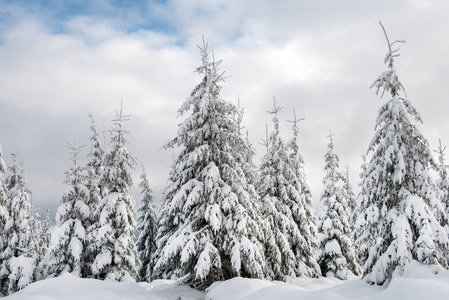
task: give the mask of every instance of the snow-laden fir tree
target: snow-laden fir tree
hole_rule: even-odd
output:
[[[287,191],[291,200],[288,204],[291,211],[293,219],[297,225],[301,235],[304,237],[307,243],[298,248],[296,255],[298,261],[303,262],[305,269],[301,271],[301,266],[296,272],[298,276],[306,275],[311,276],[316,276],[321,272],[316,272],[319,268],[314,255],[314,251],[317,247],[317,233],[315,213],[313,205],[312,194],[310,189],[306,181],[306,176],[304,168],[304,159],[299,150],[299,130],[298,123],[305,119],[297,119],[295,109],[293,107],[294,119],[289,121],[292,125],[293,137],[287,144],[287,148],[288,159],[287,164],[288,170],[286,178],[289,184]],[[315,269],[316,274],[310,274],[308,268]]]
[[[247,130],[244,137],[242,131],[245,128],[242,126],[244,113],[244,109],[240,107],[240,100],[239,98],[238,105],[237,124],[238,128],[238,132],[240,137],[244,142],[238,144],[242,147],[239,151],[235,151],[235,154],[243,157],[237,159],[241,164],[242,169],[245,174],[246,179],[251,189],[254,188],[258,181],[259,181],[258,176],[257,167],[254,162],[255,150],[249,139],[249,134]],[[252,194],[258,193],[255,190],[250,192]],[[259,195],[254,195],[257,197]]]
[[[298,224],[293,216],[292,209],[296,210],[296,218],[302,218],[305,224],[305,211],[299,216],[298,211],[304,209],[301,196],[296,188],[298,183],[294,181],[293,170],[290,165],[285,143],[280,136],[279,127],[279,122],[277,114],[281,108],[276,106],[274,101],[274,109],[268,113],[273,114],[274,129],[270,136],[270,145],[267,152],[262,159],[260,174],[259,193],[261,197],[261,210],[265,224],[266,231],[265,236],[266,277],[272,280],[285,280],[287,276],[311,276],[316,277],[320,272],[309,243],[306,236],[301,234]]]
[[[122,106],[120,112],[116,112],[117,116],[113,121],[115,126],[112,131],[110,149],[105,157],[104,164],[104,171],[101,176],[102,196],[95,213],[99,215],[99,220],[95,225],[94,232],[96,239],[96,248],[98,252],[92,265],[92,273],[97,278],[112,281],[120,281],[129,280],[137,277],[136,246],[134,240],[134,233],[136,225],[135,217],[136,215],[135,202],[129,191],[133,184],[131,170],[136,166],[136,158],[130,153],[126,147],[129,131],[125,129],[123,123],[129,120],[130,115],[124,115]]]
[[[6,222],[8,219],[8,214],[6,208],[6,198],[7,200],[6,190],[3,177],[3,174],[5,174],[7,170],[6,165],[2,157],[2,149],[0,145],[0,269],[3,263],[3,259],[2,255],[5,248],[7,244],[5,239],[3,235],[4,231],[4,226]],[[2,292],[0,287],[0,295],[2,295]]]
[[[434,212],[444,213],[440,200],[435,196],[433,181],[428,171],[436,166],[427,141],[417,128],[416,122],[422,122],[419,114],[410,101],[402,96],[403,88],[394,67],[394,58],[400,55],[392,47],[397,41],[390,43],[384,29],[388,45],[388,51],[385,59],[388,69],[379,76],[372,85],[383,92],[390,92],[392,97],[380,110],[376,121],[375,134],[371,141],[368,151],[372,155],[362,176],[362,191],[358,197],[361,209],[357,222],[357,242],[363,265],[364,278],[371,283],[382,284],[390,281],[394,272],[401,273],[413,259],[425,264],[446,266],[444,254],[448,247],[447,234],[435,217]]]
[[[140,233],[136,243],[138,254],[140,259],[139,276],[140,280],[150,282],[153,271],[153,257],[156,250],[157,220],[155,210],[155,199],[144,168],[140,177],[141,180],[139,186],[141,190],[140,192],[141,196],[140,201],[140,205],[138,211],[138,230]]]
[[[346,165],[345,168],[344,179],[344,183],[343,188],[346,194],[347,200],[348,209],[351,215],[351,221],[350,219],[351,228],[354,228],[357,216],[356,214],[357,206],[357,199],[354,193],[352,185],[350,182],[350,169],[349,165]]]
[[[334,152],[332,134],[329,135],[330,141],[327,152],[325,155],[325,169],[326,173],[323,182],[323,190],[320,198],[321,208],[318,219],[318,236],[319,246],[317,250],[317,259],[324,277],[334,277],[345,280],[353,276],[361,274],[361,269],[352,239],[353,235],[352,213],[350,207],[348,194],[343,186],[345,178],[338,170],[339,166],[339,158]]]
[[[97,242],[97,225],[99,221],[99,212],[97,209],[99,203],[102,197],[101,194],[102,188],[101,175],[104,170],[104,159],[105,151],[100,140],[100,135],[96,128],[93,116],[89,114],[91,121],[91,128],[90,126],[91,134],[90,138],[91,144],[91,149],[88,155],[86,185],[88,189],[88,200],[86,204],[88,205],[90,212],[90,216],[88,220],[86,220],[86,235],[85,242],[86,248],[83,254],[83,258],[86,265],[84,277],[92,277],[92,264],[99,252],[99,248]]]
[[[222,99],[220,95],[222,75],[218,70],[219,61],[211,57],[206,42],[201,49],[202,64],[196,71],[204,76],[202,82],[195,87],[191,94],[178,111],[181,116],[191,111],[191,115],[179,125],[177,137],[167,143],[167,147],[181,147],[180,152],[173,164],[168,183],[163,195],[163,206],[160,214],[154,278],[182,277],[187,275],[186,280],[193,285],[203,288],[215,280],[227,279],[237,276],[262,278],[264,260],[259,227],[261,221],[259,212],[255,204],[257,197],[255,189],[249,182],[242,168],[242,162],[248,154],[241,151],[248,151],[245,142],[240,134],[236,120],[238,112],[236,106]]]
[[[87,266],[82,256],[86,250],[86,245],[85,241],[86,235],[86,229],[90,216],[90,209],[87,204],[89,195],[89,192],[85,184],[86,172],[85,167],[79,162],[79,155],[82,150],[83,146],[79,147],[69,142],[67,147],[70,151],[71,157],[71,165],[65,173],[65,178],[64,183],[66,187],[61,200],[61,203],[56,212],[56,226],[52,233],[51,244],[45,259],[45,277],[55,277],[60,275],[66,271],[77,277],[82,277],[86,272]]]
[[[46,264],[45,258],[50,246],[51,238],[51,224],[49,214],[49,210],[47,207],[45,219],[41,221],[35,220],[39,222],[39,231],[36,235],[39,242],[38,251],[38,256],[37,263],[34,276],[36,281],[44,279],[46,275],[45,270],[45,262]]]
[[[31,241],[30,241],[34,254],[35,259],[34,280],[37,281],[43,279],[43,270],[42,266],[46,250],[45,246],[42,242],[41,237],[42,226],[42,222],[43,221],[39,220],[40,216],[38,212],[39,210],[39,206],[34,204],[31,201],[32,213],[32,217],[30,221]]]
[[[439,197],[442,203],[447,217],[449,214],[449,177],[448,166],[445,162],[445,152],[446,146],[442,147],[440,139],[439,142],[439,146],[438,150],[434,150],[434,152],[438,153],[438,169],[437,169],[439,177],[436,181],[436,185],[438,188]],[[449,230],[449,224],[443,220],[443,226],[445,225],[447,226],[446,230]]]
[[[5,295],[18,291],[34,281],[34,272],[36,264],[36,258],[35,247],[32,237],[31,225],[33,216],[31,205],[31,193],[27,186],[26,180],[24,174],[23,166],[18,162],[18,153],[12,152],[12,163],[8,168],[8,175],[5,180],[6,196],[5,206],[8,217],[4,226],[3,235],[4,248],[1,254],[2,262],[0,273],[2,293]]]

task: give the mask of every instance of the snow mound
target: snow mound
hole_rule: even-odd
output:
[[[62,299],[67,300],[123,300],[127,299],[140,300],[161,300],[172,299],[193,300],[204,299],[204,293],[195,290],[176,281],[164,280],[157,280],[151,283],[137,283],[132,281],[124,282],[110,282],[93,279],[83,279],[73,276],[67,272],[59,277],[36,282],[28,286],[24,289],[3,299],[8,300],[58,300]]]
[[[414,261],[412,261],[402,275],[397,274],[392,280],[390,284],[387,288],[380,286],[367,284],[364,280],[354,279],[344,281],[334,278],[320,278],[316,279],[304,278],[291,279],[288,283],[280,282],[271,282],[255,279],[249,279],[237,278],[220,283],[215,284],[211,286],[206,296],[205,300],[270,300],[274,299],[283,300],[328,300],[326,299],[339,300],[357,299],[368,300],[395,300],[399,299],[418,300],[424,300],[431,299],[436,300],[447,299],[449,292],[449,271],[440,269],[430,266],[426,266]]]

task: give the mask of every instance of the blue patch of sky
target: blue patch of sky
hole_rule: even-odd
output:
[[[68,0],[63,1],[57,0],[17,0],[13,1],[0,1],[0,5],[4,4],[18,8],[25,12],[25,15],[37,20],[49,27],[56,33],[63,33],[67,32],[66,22],[71,19],[82,16],[89,17],[99,21],[104,20],[115,20],[114,25],[118,27],[115,29],[127,32],[133,32],[139,30],[149,30],[171,35],[177,29],[162,16],[155,15],[152,11],[154,5],[164,6],[168,1],[154,0],[149,1],[139,0]],[[8,11],[0,9],[0,28],[4,29],[10,26],[15,26]]]

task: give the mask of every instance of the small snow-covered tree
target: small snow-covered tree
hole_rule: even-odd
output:
[[[259,212],[255,204],[257,197],[255,189],[248,180],[242,168],[242,163],[249,154],[240,152],[246,149],[244,141],[238,131],[237,117],[238,113],[236,106],[222,99],[220,95],[222,75],[218,70],[219,63],[210,57],[210,53],[206,43],[200,49],[202,57],[202,64],[196,71],[204,76],[202,82],[195,87],[191,94],[178,111],[182,115],[191,111],[191,115],[180,124],[177,137],[167,143],[166,147],[180,147],[181,151],[175,159],[163,197],[163,206],[160,214],[154,278],[166,278],[187,276],[186,280],[193,285],[203,288],[215,280],[228,279],[236,276],[263,277],[263,254],[259,226],[261,221]]]
[[[141,192],[140,206],[138,210],[138,230],[140,233],[136,243],[136,245],[141,264],[140,263],[139,274],[140,280],[150,282],[151,280],[154,264],[153,258],[156,248],[157,222],[154,203],[155,201],[154,195],[147,178],[147,175],[144,168],[140,178],[141,180],[139,185]]]
[[[301,196],[298,192],[295,172],[292,168],[286,149],[286,145],[280,136],[279,125],[277,114],[281,108],[276,106],[274,101],[274,109],[268,113],[273,114],[274,129],[270,136],[270,147],[262,159],[262,164],[260,170],[260,182],[259,186],[262,205],[261,209],[265,222],[266,232],[265,237],[266,277],[273,280],[283,280],[288,276],[316,276],[320,273],[311,246],[299,229],[299,225],[296,221],[303,222],[307,226],[306,218]],[[294,209],[296,214],[294,219],[292,209]]]
[[[23,167],[19,162],[17,152],[12,152],[12,163],[8,168],[9,173],[5,181],[6,193],[5,207],[8,215],[8,218],[4,226],[3,235],[4,247],[2,255],[2,264],[0,274],[3,294],[7,295],[23,288],[34,281],[34,273],[36,262],[35,246],[32,239],[31,225],[33,217],[30,200],[31,193],[27,186],[25,177]]]
[[[449,216],[449,177],[448,166],[445,162],[445,152],[446,146],[442,147],[440,139],[439,141],[439,146],[438,150],[434,150],[434,152],[438,153],[438,160],[439,164],[437,169],[439,177],[436,181],[437,188],[438,186],[439,197],[445,209],[446,216]],[[449,227],[449,223],[445,222],[448,227]],[[441,224],[441,219],[440,222]]]
[[[351,228],[355,228],[354,227],[356,220],[357,200],[353,190],[353,188],[350,182],[350,169],[349,165],[346,165],[345,168],[344,179],[344,183],[343,188],[346,194],[348,209],[349,213],[350,211],[351,218],[350,220]]]
[[[390,43],[382,25],[387,40],[388,50],[385,62],[388,66],[388,70],[382,73],[371,86],[377,88],[377,92],[390,92],[392,97],[380,110],[376,122],[375,133],[367,151],[373,153],[362,176],[362,191],[359,196],[361,209],[357,222],[357,241],[364,264],[363,271],[365,279],[370,283],[383,284],[390,281],[394,272],[401,273],[411,260],[416,260],[424,264],[447,266],[443,255],[448,248],[448,237],[433,213],[444,214],[441,202],[436,196],[429,170],[436,167],[428,142],[416,127],[416,122],[422,122],[419,114],[410,101],[402,96],[403,88],[394,66],[394,58],[398,56],[397,49],[391,49],[398,41]]]
[[[68,148],[70,151],[72,164],[69,169],[65,172],[65,178],[64,182],[66,189],[62,197],[61,202],[56,214],[56,226],[52,233],[51,244],[45,259],[45,277],[52,276],[58,276],[67,271],[77,277],[82,277],[85,272],[86,266],[83,258],[83,254],[86,249],[85,239],[86,237],[86,226],[90,217],[90,210],[87,204],[89,195],[88,189],[85,185],[86,170],[84,166],[80,164],[79,155],[82,150],[83,146],[79,147],[73,144],[68,141]]]
[[[34,276],[35,276],[36,281],[44,279],[46,275],[45,270],[45,258],[50,246],[51,236],[51,224],[49,216],[49,210],[47,207],[45,219],[41,221],[37,220],[35,221],[39,222],[39,232],[36,233],[36,239],[39,243],[39,246],[37,248],[38,258]]]
[[[98,252],[92,265],[92,273],[97,278],[112,281],[119,281],[130,280],[137,277],[136,260],[136,248],[134,240],[134,233],[136,225],[135,218],[136,214],[135,207],[135,202],[129,191],[133,184],[131,170],[136,166],[136,158],[130,153],[126,147],[129,131],[124,128],[123,123],[129,120],[130,115],[124,115],[122,106],[120,111],[116,113],[117,117],[113,121],[115,126],[112,132],[112,138],[109,152],[105,155],[104,170],[101,176],[102,188],[102,198],[99,203],[95,213],[99,215],[99,219],[94,228],[96,238],[95,247]]]
[[[344,280],[349,278],[352,274],[357,275],[361,274],[361,270],[357,255],[352,238],[352,215],[348,195],[343,187],[345,178],[338,170],[339,166],[339,159],[333,150],[333,143],[332,134],[329,134],[330,142],[328,146],[328,150],[325,156],[325,168],[326,174],[323,180],[323,190],[321,196],[321,209],[318,220],[318,235],[319,247],[317,250],[317,259],[324,277],[335,277]]]
[[[89,207],[90,215],[85,225],[87,230],[86,234],[85,243],[86,247],[83,253],[83,258],[86,265],[85,272],[82,277],[92,277],[92,265],[96,257],[99,253],[99,248],[97,242],[97,225],[99,221],[99,212],[97,208],[102,197],[101,194],[103,184],[101,180],[104,169],[104,161],[105,151],[100,140],[100,135],[96,128],[93,116],[89,114],[91,121],[91,134],[90,138],[91,142],[91,149],[88,155],[88,162],[86,168],[87,174],[86,181],[86,185],[89,191],[87,205]]]

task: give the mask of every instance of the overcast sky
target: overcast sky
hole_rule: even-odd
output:
[[[378,22],[382,20],[391,40],[402,39],[408,42],[400,45],[401,56],[395,61],[399,76],[410,99],[425,121],[418,127],[428,139],[432,149],[436,149],[440,137],[443,144],[449,144],[449,107],[447,103],[449,92],[449,0],[308,1],[265,1],[261,0],[229,1],[210,0],[138,1],[77,0],[69,1],[0,1],[0,143],[5,161],[9,165],[13,144],[23,158],[29,187],[33,193],[33,202],[54,212],[59,204],[63,189],[64,172],[70,163],[70,155],[64,145],[76,135],[78,144],[86,144],[84,156],[89,150],[90,122],[87,114],[92,113],[100,130],[109,128],[122,99],[125,113],[133,115],[126,126],[133,133],[128,148],[146,168],[152,187],[159,198],[165,185],[174,152],[160,149],[166,141],[174,137],[181,119],[177,118],[177,110],[202,77],[193,72],[200,63],[200,55],[196,45],[201,44],[203,35],[218,59],[223,59],[221,67],[228,77],[222,89],[222,98],[235,103],[239,99],[245,110],[244,124],[252,142],[257,147],[257,165],[265,150],[259,143],[265,135],[265,124],[272,128],[271,117],[265,112],[272,107],[274,96],[283,108],[280,114],[282,136],[286,139],[291,138],[291,124],[284,120],[292,119],[292,108],[296,107],[297,117],[306,119],[300,123],[300,148],[305,160],[306,172],[315,200],[319,199],[329,128],[335,133],[334,148],[340,159],[341,165],[350,164],[352,185],[357,186],[362,161],[360,156],[372,137],[378,109],[389,97],[381,99],[368,87],[386,67],[383,62],[387,47],[384,35]],[[135,188],[139,183],[140,166],[135,173]],[[132,192],[138,199],[138,188]]]

